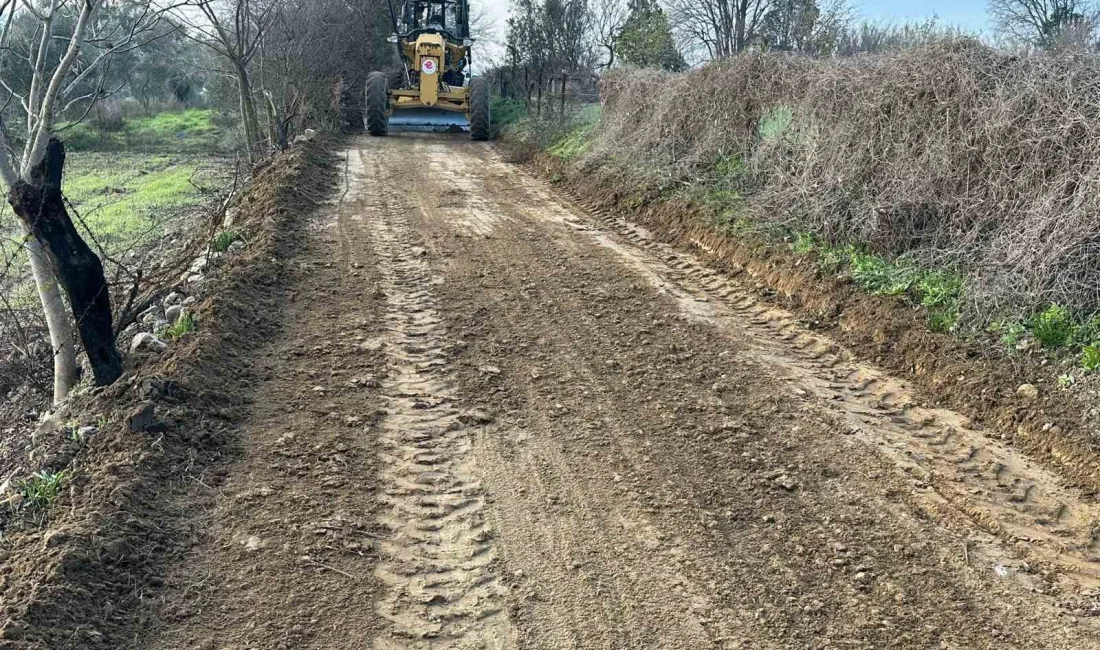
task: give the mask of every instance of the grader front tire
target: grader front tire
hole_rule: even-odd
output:
[[[366,124],[368,133],[372,136],[387,136],[388,128],[389,98],[389,85],[386,73],[375,71],[368,75],[366,85]]]
[[[491,113],[489,91],[488,85],[484,79],[476,78],[470,82],[470,126],[471,138],[476,141],[485,141],[491,137]]]

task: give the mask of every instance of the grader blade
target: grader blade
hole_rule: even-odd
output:
[[[398,132],[402,131],[419,132],[469,132],[470,124],[465,114],[430,108],[416,108],[393,111],[389,117],[388,124],[390,130]]]

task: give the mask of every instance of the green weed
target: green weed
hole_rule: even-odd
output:
[[[914,293],[919,297],[921,305],[929,311],[929,328],[936,332],[953,332],[959,319],[959,306],[962,296],[964,287],[962,278],[943,271],[931,271],[920,274],[913,288]]]
[[[816,243],[812,234],[807,232],[798,231],[794,233],[794,239],[790,245],[793,252],[803,255],[811,253],[817,248]]]
[[[61,488],[66,475],[64,471],[56,472],[40,471],[20,482],[19,486],[26,505],[36,507],[47,507],[60,495]]]
[[[1076,379],[1073,375],[1069,374],[1061,374],[1057,379],[1058,386],[1064,390],[1071,387],[1076,384]]]
[[[736,178],[742,175],[745,171],[745,166],[743,161],[739,155],[733,154],[720,156],[715,164],[715,171],[719,178]]]
[[[758,124],[757,135],[762,142],[773,144],[782,139],[790,129],[793,121],[794,114],[791,108],[784,106],[777,106],[766,113]]]
[[[1083,347],[1081,355],[1081,367],[1087,372],[1091,373],[1100,369],[1100,344],[1091,344]]]
[[[1051,304],[1047,309],[1033,317],[1030,323],[1031,332],[1044,347],[1054,349],[1066,347],[1072,341],[1075,330],[1075,325],[1068,309],[1056,304]]]
[[[1073,343],[1080,346],[1093,345],[1100,340],[1100,313],[1095,313],[1082,322],[1078,323],[1074,329],[1073,338]]]
[[[163,336],[170,338],[174,340],[179,338],[186,334],[196,330],[196,323],[192,314],[184,312],[177,321],[163,330]]]
[[[995,321],[989,325],[988,330],[991,334],[998,335],[1001,343],[1007,352],[1011,354],[1016,352],[1018,345],[1028,333],[1028,329],[1023,324],[1013,321]]]
[[[215,252],[223,253],[227,251],[234,242],[241,240],[241,236],[234,231],[221,231],[213,238],[212,247]]]
[[[834,274],[839,273],[848,263],[852,253],[856,250],[850,246],[841,247],[837,246],[825,246],[819,250],[820,260],[819,264],[822,270],[827,273]]]
[[[896,296],[905,294],[914,286],[919,274],[916,268],[907,264],[888,261],[881,257],[852,248],[849,255],[849,271],[852,278],[858,285],[875,295]]]

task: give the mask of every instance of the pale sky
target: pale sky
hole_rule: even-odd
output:
[[[473,13],[483,9],[494,21],[494,37],[478,43],[474,51],[475,55],[480,58],[492,60],[501,56],[504,50],[503,43],[505,36],[505,23],[508,16],[509,0],[471,0],[471,9]]]
[[[961,27],[973,31],[988,30],[987,0],[858,0],[854,3],[863,17],[876,21],[901,23],[908,20],[917,21],[936,15],[944,25]]]

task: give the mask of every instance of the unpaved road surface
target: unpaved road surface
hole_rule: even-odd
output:
[[[242,425],[239,457],[201,478],[177,507],[194,523],[191,558],[164,577],[164,594],[148,602],[138,648],[570,649],[575,648],[1099,648],[1100,507],[954,414],[927,406],[902,381],[882,374],[753,296],[751,291],[613,216],[590,209],[502,159],[497,149],[450,136],[399,135],[356,141],[343,155],[344,189],[311,225],[283,311],[284,332],[254,361],[263,377]]]

